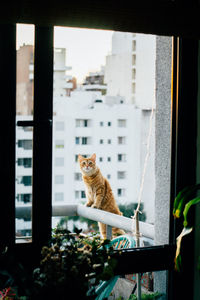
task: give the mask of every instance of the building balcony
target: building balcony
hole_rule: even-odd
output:
[[[82,86],[83,90],[90,91],[104,91],[102,90],[106,91],[107,90],[107,86],[106,85],[96,84],[87,84]]]

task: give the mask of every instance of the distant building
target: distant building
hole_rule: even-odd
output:
[[[106,104],[106,97],[102,97],[100,92],[83,92],[73,92],[66,102],[66,97],[55,98],[54,106],[53,129],[53,179],[52,198],[53,204],[59,205],[73,203],[83,203],[86,201],[85,190],[78,162],[78,154],[89,156],[96,152],[97,156],[97,164],[100,168],[102,173],[109,181],[113,190],[117,202],[121,204],[126,204],[137,202],[139,184],[140,180],[140,131],[138,131],[140,120],[140,110],[135,110],[134,106],[120,103],[116,96],[116,102],[112,98],[112,103]],[[16,172],[16,201],[17,205],[30,205],[32,201],[32,132],[31,128],[27,128],[17,127]],[[21,233],[29,234],[31,227],[30,220],[28,223],[21,220],[17,220],[17,230]],[[26,120],[31,118],[28,116],[17,116],[17,120]]]
[[[66,49],[64,48],[54,48],[54,86],[53,84],[54,90],[54,97],[62,97],[69,96],[72,90],[76,89],[76,79],[71,76],[72,75],[67,75],[67,71],[70,71],[72,68],[70,66],[66,66]]]
[[[137,201],[140,171],[139,150],[140,133],[138,130],[140,119],[140,111],[129,105],[123,104],[116,104],[110,105],[104,103],[104,99],[100,95],[87,92],[78,92],[78,98],[75,91],[71,96],[69,102],[62,99],[58,100],[58,105],[55,109],[53,124],[53,134],[54,138],[53,143],[53,203],[57,204],[70,203],[80,203],[86,201],[85,190],[78,162],[78,154],[89,156],[96,152],[97,156],[97,164],[100,168],[104,176],[109,179],[115,196],[118,203],[125,204]]]
[[[152,103],[155,96],[155,72],[156,50],[156,36],[152,35],[139,34],[119,32],[114,32],[112,39],[112,53],[106,57],[105,78],[105,82],[107,85],[107,95],[112,96],[120,96],[125,97],[127,103],[131,103],[142,109],[148,110],[152,108]]]
[[[88,91],[100,91],[102,95],[105,95],[107,90],[107,87],[105,83],[104,82],[104,69],[102,66],[101,71],[97,72],[90,72],[88,76],[87,75],[83,83],[82,88],[83,90]]]
[[[16,103],[17,115],[32,115],[33,111],[33,78],[34,56],[34,50],[32,45],[22,45],[17,51],[17,92]]]
[[[17,51],[17,95],[16,99],[17,115],[33,115],[33,94],[34,84],[33,86],[34,78],[34,47],[31,45],[22,45]],[[70,75],[67,75],[67,71],[71,70],[72,67],[66,66],[66,48],[55,48],[54,51],[54,97],[61,97],[70,96],[71,91],[77,88],[76,79]]]
[[[135,108],[140,110],[140,121],[138,126],[138,130],[140,133],[140,141],[136,141],[140,143],[140,174],[139,176],[141,181],[147,149],[146,147],[150,128],[151,112],[152,108],[155,108],[156,74],[156,36],[152,35],[139,34],[119,32],[114,32],[112,39],[112,53],[106,57],[105,76],[105,82],[107,85],[107,96],[111,98],[116,96],[127,104],[132,104]],[[152,120],[152,128],[151,141],[149,151],[150,153],[146,170],[145,175],[144,187],[142,195],[142,199],[144,203],[144,209],[147,215],[147,222],[154,223],[154,212],[155,190],[155,114]]]

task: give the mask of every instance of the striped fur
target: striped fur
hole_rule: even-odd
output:
[[[78,157],[79,162],[83,180],[85,185],[87,201],[86,206],[87,206],[99,209],[110,212],[115,214],[122,215],[118,207],[116,202],[110,185],[107,179],[103,177],[100,170],[96,164],[96,155],[94,154],[89,158],[85,158],[80,155]],[[99,226],[100,232],[103,238],[106,238],[106,225],[99,222]],[[113,228],[112,232],[114,236],[124,234],[123,230],[117,228]]]

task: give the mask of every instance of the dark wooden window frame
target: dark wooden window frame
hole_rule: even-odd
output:
[[[33,266],[37,265],[40,254],[41,246],[47,242],[51,234],[51,214],[52,152],[52,114],[53,92],[53,26],[35,26],[35,58],[34,91],[34,121],[27,122],[27,126],[33,126],[34,130],[33,163],[33,207],[32,211],[33,223],[33,243],[15,245],[15,137],[16,113],[16,26],[12,24],[0,24],[0,30],[0,51],[0,79],[2,102],[2,113],[0,117],[1,128],[0,137],[3,142],[0,153],[1,170],[4,170],[0,181],[1,193],[0,209],[1,213],[0,224],[0,231],[1,249],[5,246],[12,248],[21,260]],[[180,38],[173,38],[173,84],[172,107],[172,134],[171,183],[171,208],[177,191],[186,185],[196,182],[196,148],[197,70],[198,46],[197,40],[191,40]],[[178,231],[171,215],[170,224],[170,245],[157,246],[139,250],[135,249],[123,251],[119,265],[118,273],[138,272],[158,270],[172,270],[173,266],[172,258],[175,250],[175,237]],[[177,281],[177,275],[169,271],[169,286],[173,288],[175,280],[181,284],[185,283],[183,274]],[[179,299],[176,290],[171,288],[169,294],[169,299]],[[185,123],[188,115],[193,122]],[[192,277],[186,284],[192,286]],[[191,88],[185,89],[185,84]],[[188,107],[188,99],[191,99]],[[189,248],[188,253],[192,255]],[[48,148],[48,153],[44,150]],[[41,190],[41,181],[43,186]]]

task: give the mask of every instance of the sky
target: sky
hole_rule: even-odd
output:
[[[113,31],[103,30],[86,29],[63,27],[54,27],[54,47],[66,48],[66,65],[72,67],[72,70],[68,71],[68,75],[76,76],[78,83],[81,83],[82,81],[89,72],[100,71],[102,65],[105,65],[106,57],[111,51],[112,37]],[[17,49],[24,44],[34,44],[34,25],[17,24]]]

